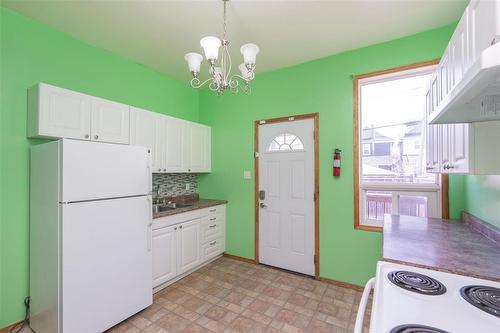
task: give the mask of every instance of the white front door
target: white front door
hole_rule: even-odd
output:
[[[314,119],[306,119],[259,125],[259,242],[259,262],[273,266],[314,276]]]

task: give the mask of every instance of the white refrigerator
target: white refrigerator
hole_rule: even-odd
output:
[[[152,304],[152,265],[151,244],[152,240],[151,177],[151,154],[147,148],[132,146],[63,139],[57,141],[33,146],[31,150],[30,268],[31,326],[38,333],[87,333],[102,332]]]

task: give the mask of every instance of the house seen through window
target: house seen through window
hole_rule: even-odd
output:
[[[425,165],[425,130],[426,126],[425,97],[426,87],[434,66],[428,66],[410,70],[371,76],[356,80],[358,92],[358,128],[359,137],[356,143],[359,157],[359,203],[359,220],[357,224],[377,227],[382,226],[384,214],[397,214],[427,217],[438,217],[440,205],[439,180],[437,175],[426,173]]]

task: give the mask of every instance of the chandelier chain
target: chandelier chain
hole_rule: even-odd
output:
[[[227,0],[223,0],[224,9],[223,10],[223,39],[226,39],[227,27],[227,22],[226,24],[227,19],[226,10]]]

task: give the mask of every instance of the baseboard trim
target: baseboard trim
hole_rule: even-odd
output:
[[[0,333],[10,333],[11,330],[16,326],[22,323],[24,321],[19,321],[2,328],[0,328]]]
[[[223,255],[223,256],[229,258],[229,259],[233,259],[235,260],[244,262],[254,264],[259,264],[254,260],[256,259],[251,259],[238,256],[226,253],[225,251]]]
[[[358,291],[363,291],[364,289],[364,287],[362,286],[346,282],[336,280],[328,278],[322,277],[318,277],[319,282],[320,281],[334,285],[346,288],[351,289]]]

